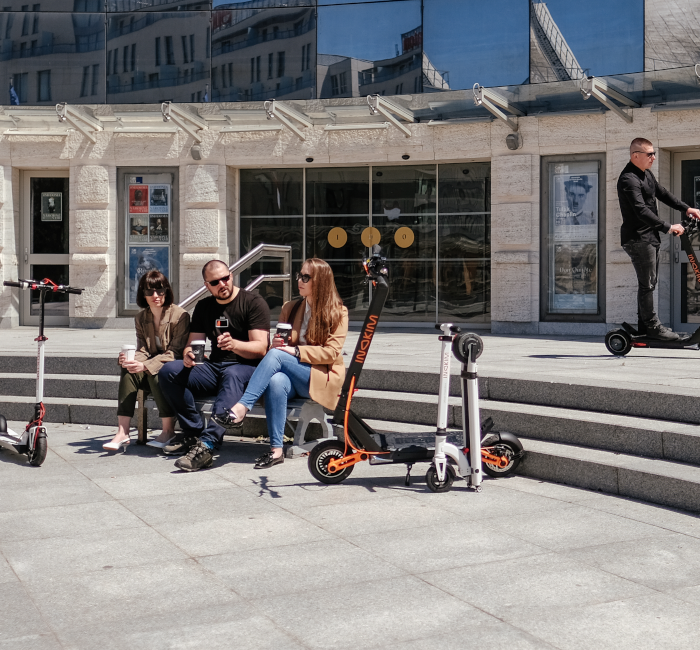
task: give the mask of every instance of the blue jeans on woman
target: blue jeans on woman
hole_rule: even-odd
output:
[[[287,415],[287,401],[296,397],[309,398],[309,390],[311,365],[299,361],[296,357],[278,349],[272,349],[265,356],[255,370],[240,401],[249,411],[264,392],[265,398],[265,409],[270,440],[272,448],[283,448],[283,438]]]

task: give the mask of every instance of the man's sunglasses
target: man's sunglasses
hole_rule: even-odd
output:
[[[296,274],[296,279],[297,281],[301,280],[304,284],[307,284],[312,278],[312,276],[308,274],[302,274],[298,272]]]
[[[644,154],[648,157],[650,158],[656,156],[658,152],[654,151],[650,152],[640,151],[635,151],[632,153],[639,153]]]
[[[214,287],[219,285],[219,283],[223,283],[226,284],[229,280],[231,276],[230,274],[226,276],[215,280],[210,281],[206,281],[209,285]]]
[[[161,289],[145,289],[144,291],[144,295],[148,297],[150,297],[156,294],[159,296],[164,296],[166,292],[165,289],[159,288]]]

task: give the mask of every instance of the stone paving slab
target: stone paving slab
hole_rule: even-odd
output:
[[[226,442],[212,469],[189,475],[174,470],[173,460],[136,445],[117,455],[103,453],[101,446],[113,433],[113,427],[50,425],[48,460],[38,469],[10,451],[0,450],[0,649],[81,650],[162,650],[179,647],[285,650],[458,648],[597,649],[696,648],[700,603],[700,518],[677,510],[579,488],[515,476],[498,480],[486,479],[479,495],[458,480],[450,493],[432,494],[423,479],[426,465],[415,466],[411,486],[404,485],[405,467],[358,465],[344,484],[326,487],[312,480],[303,457],[265,471],[253,470],[252,461],[265,446],[249,442]]]

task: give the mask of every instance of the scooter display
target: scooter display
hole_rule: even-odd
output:
[[[38,344],[37,364],[36,399],[33,416],[29,421],[22,433],[17,433],[7,427],[6,418],[0,414],[0,443],[14,448],[18,453],[27,455],[29,463],[34,466],[41,466],[46,457],[48,449],[47,432],[43,422],[45,416],[44,395],[44,344],[48,339],[44,334],[45,308],[45,298],[48,293],[67,294],[81,294],[83,290],[63,285],[58,285],[47,278],[39,282],[33,280],[3,281],[4,286],[39,291],[40,314],[39,335],[35,340]]]
[[[691,336],[685,336],[673,341],[665,341],[652,338],[645,335],[629,324],[624,322],[621,329],[612,330],[606,334],[605,341],[606,347],[611,354],[618,356],[625,356],[634,348],[686,349],[696,351],[700,349],[700,326]],[[680,237],[681,248],[687,254],[690,265],[696,277],[697,282],[700,283],[700,267],[690,239],[691,235],[700,230],[697,219],[680,221],[684,228],[684,232]]]
[[[368,281],[373,283],[373,295],[346,376],[332,422],[339,439],[323,441],[313,448],[309,456],[309,469],[313,476],[322,483],[337,485],[349,477],[356,463],[367,461],[372,465],[395,464],[401,463],[407,466],[406,485],[410,485],[410,471],[416,462],[432,462],[426,477],[429,488],[437,492],[448,491],[457,475],[453,463],[474,489],[480,490],[482,467],[489,474],[504,476],[514,470],[523,454],[522,444],[514,435],[491,432],[492,422],[487,421],[482,428],[479,423],[479,414],[476,360],[483,349],[483,343],[477,335],[470,333],[462,334],[459,328],[449,324],[435,326],[444,333],[439,337],[442,342],[441,379],[438,397],[438,422],[435,448],[418,444],[390,444],[391,434],[377,432],[351,410],[352,399],[388,294],[388,272],[385,258],[375,256],[363,263]],[[446,429],[449,397],[450,361],[452,351],[463,364],[461,380],[463,401],[462,434],[458,445],[449,442]],[[438,452],[437,465],[433,459]]]

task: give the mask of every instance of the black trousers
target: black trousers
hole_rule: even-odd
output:
[[[660,244],[641,241],[631,241],[622,246],[632,261],[638,280],[638,323],[647,327],[659,325],[660,321],[654,309],[653,293],[656,287],[658,279],[659,255]]]

